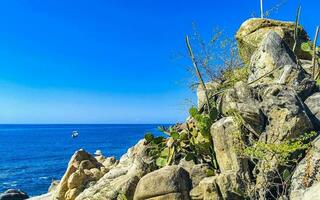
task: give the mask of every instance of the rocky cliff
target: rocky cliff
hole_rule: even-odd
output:
[[[184,123],[162,130],[170,136],[164,138],[147,135],[117,161],[113,158],[94,157],[82,150],[75,152],[63,177],[57,187],[50,192],[52,200],[92,200],[115,199],[153,200],[170,199],[225,200],[248,199],[290,199],[295,200],[320,199],[320,139],[318,135],[320,121],[320,91],[313,74],[312,55],[300,48],[301,44],[309,41],[309,37],[302,27],[298,27],[298,41],[294,40],[294,23],[263,19],[250,19],[243,23],[236,35],[241,57],[246,65],[243,70],[247,70],[247,75],[228,88],[220,89],[223,82],[211,82],[206,84],[206,89],[198,87],[198,96],[199,108],[190,110],[190,116]],[[206,105],[206,91],[209,96],[210,104],[210,112],[203,109]],[[294,53],[292,49],[294,41],[299,45]]]

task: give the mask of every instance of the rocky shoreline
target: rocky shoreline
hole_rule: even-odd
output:
[[[94,156],[81,149],[73,154],[63,178],[51,188],[48,194],[31,198],[33,200],[87,200],[120,199],[141,200],[148,199],[152,200],[171,199],[213,200],[256,199],[270,199],[313,200],[320,199],[320,136],[318,136],[320,124],[320,90],[313,75],[312,55],[298,48],[294,53],[292,49],[294,43],[295,23],[254,18],[248,20],[242,24],[236,36],[241,57],[248,68],[248,77],[244,80],[240,80],[230,87],[217,94],[223,82],[211,82],[206,84],[210,98],[215,104],[218,113],[209,128],[210,147],[214,152],[215,164],[207,160],[207,154],[189,159],[192,152],[185,152],[184,145],[191,140],[188,134],[196,134],[195,143],[202,145],[199,141],[206,141],[204,137],[199,139],[202,133],[197,117],[191,115],[185,123],[176,125],[171,132],[165,143],[169,151],[169,156],[161,168],[158,162],[155,168],[155,157],[150,155],[150,151],[156,144],[151,136],[141,140],[117,161],[114,157]],[[197,92],[199,116],[205,113],[206,100],[205,89],[200,85]],[[298,46],[310,40],[303,28],[299,26],[298,41]],[[171,150],[178,152],[177,148],[183,149],[172,157]],[[160,155],[156,162],[164,161]],[[187,139],[182,139],[187,134]]]

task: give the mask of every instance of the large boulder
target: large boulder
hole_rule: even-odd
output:
[[[29,197],[26,193],[20,190],[14,189],[10,189],[6,191],[2,194],[0,194],[0,200],[21,200],[28,199]]]
[[[248,160],[239,155],[239,151],[241,147],[241,141],[242,137],[241,135],[241,131],[237,123],[235,122],[233,117],[225,117],[215,122],[211,127],[211,133],[213,141],[215,154],[216,154],[216,158],[221,172],[231,171],[244,172],[244,173],[248,172]]]
[[[264,83],[276,83],[285,84],[293,86],[298,86],[301,81],[305,78],[305,73],[300,68],[297,64],[296,59],[294,54],[287,45],[281,37],[274,31],[268,31],[264,36],[257,50],[256,50],[251,58],[251,61],[249,66],[250,72],[248,80],[249,83],[255,81],[252,85]],[[263,78],[260,77],[274,70],[276,70],[271,74]]]
[[[66,171],[58,185],[55,190],[53,195],[53,199],[58,200],[74,200],[84,189],[89,187],[97,181],[103,176],[104,172],[104,168],[101,163],[100,163],[91,155],[85,151],[81,149],[78,151],[76,151],[69,162],[68,167]]]
[[[246,181],[246,178],[233,171],[229,171],[215,176],[205,178],[200,182],[198,186],[194,187],[190,192],[191,199],[196,200],[221,200],[223,199],[228,200],[235,199],[239,200],[244,199],[246,195],[245,192],[248,188],[249,182]]]
[[[128,149],[127,153],[123,155],[120,159],[119,163],[114,167],[107,173],[94,185],[86,189],[78,196],[77,196],[76,200],[105,200],[121,198],[121,196],[125,196],[127,200],[133,199],[134,192],[137,185],[141,177],[149,172],[150,162],[146,151],[148,146],[146,144],[145,140],[140,140],[135,146]]]
[[[320,179],[320,136],[319,136],[312,142],[312,146],[311,148],[308,152],[305,157],[297,166],[294,172],[291,180],[290,193],[290,199],[293,200],[309,199],[311,200],[313,198],[306,198],[310,196],[312,192],[309,191],[314,191],[314,187],[319,189]],[[320,196],[319,191],[317,191],[317,194],[319,198]]]
[[[144,176],[139,182],[135,191],[134,200],[154,199],[168,199],[185,200],[189,199],[189,192],[191,188],[191,181],[188,172],[181,167],[175,165],[173,166],[167,166],[165,167],[150,173]]]
[[[256,97],[255,91],[247,84],[243,82],[237,82],[234,86],[226,91],[219,97],[218,102],[219,108],[223,115],[230,115],[230,112],[237,112],[243,119],[245,123],[244,125],[251,131],[253,131],[259,134],[263,131],[265,118],[262,113],[259,107],[259,102]]]
[[[239,51],[241,57],[243,61],[247,64],[249,63],[253,54],[259,47],[261,42],[264,37],[270,30],[274,31],[285,41],[288,46],[292,49],[294,44],[294,34],[295,24],[291,22],[276,21],[276,20],[257,18],[253,18],[244,22],[241,26],[236,35],[238,43]],[[300,47],[302,42],[310,41],[307,34],[301,26],[299,26],[298,39],[297,47],[296,52],[299,58],[306,59],[311,59],[310,54],[302,51]]]

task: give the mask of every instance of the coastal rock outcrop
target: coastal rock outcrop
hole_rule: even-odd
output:
[[[69,162],[66,172],[59,183],[53,194],[53,199],[58,200],[73,200],[86,188],[90,187],[104,175],[105,171],[105,167],[100,163],[91,155],[82,149],[74,153],[74,154]]]
[[[248,70],[248,76],[236,81],[217,93],[221,85],[225,86],[223,80],[206,84],[212,105],[206,110],[202,109],[207,102],[205,92],[200,85],[197,90],[198,108],[190,108],[190,115],[185,123],[162,129],[168,138],[150,135],[129,149],[118,161],[113,157],[106,158],[99,154],[95,158],[82,150],[75,153],[70,162],[67,170],[54,193],[54,200],[102,200],[117,199],[140,200],[146,199],[155,200],[167,199],[180,200],[189,199],[196,200],[287,199],[315,199],[312,193],[320,187],[320,140],[319,136],[320,106],[320,97],[319,88],[310,74],[309,63],[310,55],[298,48],[296,52],[292,52],[294,23],[284,22],[266,19],[250,19],[243,24],[237,34],[239,50]],[[299,26],[299,45],[309,39],[303,28]],[[307,59],[301,65],[300,59]],[[308,144],[313,144],[308,151]]]
[[[94,185],[86,189],[78,196],[77,196],[76,200],[104,200],[121,198],[121,196],[125,196],[128,200],[133,199],[134,192],[139,181],[141,177],[142,177],[149,172],[149,159],[146,153],[147,145],[145,144],[145,140],[140,140],[135,146],[128,149],[127,153],[123,155],[120,159],[119,163],[114,167],[107,173]]]

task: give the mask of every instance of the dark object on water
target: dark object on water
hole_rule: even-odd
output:
[[[2,194],[0,194],[0,200],[21,200],[28,199],[29,197],[26,193],[20,190],[14,189],[10,189],[6,191]]]
[[[73,131],[71,136],[73,137],[71,138],[76,138],[79,134],[77,131]]]

